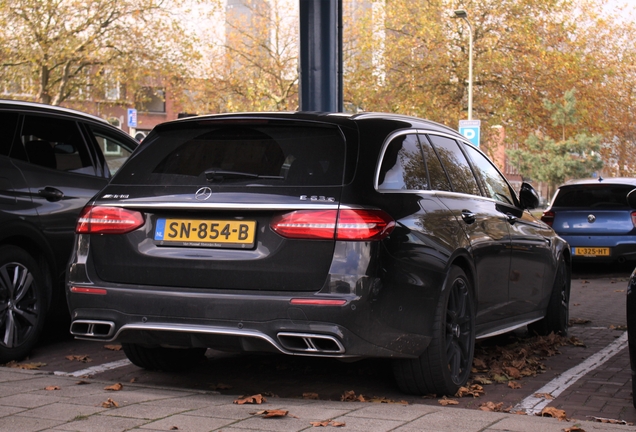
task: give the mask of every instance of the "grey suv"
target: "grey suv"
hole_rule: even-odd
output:
[[[37,341],[43,328],[46,316],[55,308],[55,312],[68,315],[63,289],[64,273],[72,250],[75,224],[80,210],[94,194],[104,186],[138,144],[134,139],[102,119],[68,109],[26,102],[0,100],[0,363],[21,359],[28,354]]]

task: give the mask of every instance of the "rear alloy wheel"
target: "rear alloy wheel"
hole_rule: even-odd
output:
[[[45,313],[45,292],[43,279],[40,275],[36,261],[23,249],[13,246],[2,246],[0,250],[0,364],[15,360],[20,360],[27,356],[36,343],[43,328]]]
[[[417,359],[399,359],[394,362],[394,374],[399,388],[405,393],[420,394],[454,395],[461,386],[466,384],[471,371],[475,344],[475,318],[474,305],[470,283],[463,270],[453,265],[448,273],[444,287],[440,297],[433,325],[432,339],[426,351]]]
[[[529,325],[528,329],[530,333],[544,336],[553,333],[563,336],[567,336],[568,332],[569,314],[570,280],[568,269],[562,256],[559,261],[546,314],[544,318]]]
[[[124,352],[130,361],[137,366],[145,369],[169,372],[175,372],[187,369],[200,362],[204,357],[207,348],[187,348],[183,349],[159,347],[147,347],[142,345],[122,343],[122,347]]]

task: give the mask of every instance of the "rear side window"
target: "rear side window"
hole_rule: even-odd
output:
[[[417,135],[413,134],[401,135],[392,140],[385,151],[378,180],[378,190],[428,190],[428,179]]]
[[[601,184],[589,184],[583,185],[561,187],[556,195],[552,207],[588,208],[630,208],[627,202],[627,194],[636,187],[630,185]]]
[[[439,157],[452,185],[453,191],[467,194],[478,195],[482,195],[472,170],[466,158],[455,140],[437,135],[428,135]]]
[[[188,122],[179,129],[159,131],[153,142],[148,142],[141,152],[144,157],[134,157],[120,171],[115,179],[116,182],[130,182],[136,184],[235,184],[245,186],[269,185],[274,186],[329,186],[342,184],[345,152],[345,142],[338,128],[332,127],[320,127],[307,125],[281,124],[200,125]]]

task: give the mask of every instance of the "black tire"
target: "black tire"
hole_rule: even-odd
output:
[[[36,262],[30,254],[17,246],[1,246],[0,251],[0,363],[4,363],[21,360],[28,355],[38,340],[44,325],[46,306],[46,291],[43,279]]]
[[[411,394],[421,394],[454,395],[461,386],[466,384],[471,371],[475,345],[475,310],[470,282],[461,267],[452,266],[448,274],[437,307],[432,330],[432,339],[426,351],[417,359],[401,359],[393,361],[393,371],[397,384],[401,391]]]
[[[205,348],[190,348],[184,349],[157,347],[147,347],[140,345],[123,343],[122,348],[128,359],[137,366],[145,369],[169,372],[175,372],[184,370],[189,368],[201,361],[204,357],[206,350]]]
[[[559,261],[546,314],[544,318],[528,325],[528,329],[531,334],[535,334],[543,336],[553,333],[563,336],[567,336],[568,332],[570,287],[571,283],[569,270],[562,256]]]

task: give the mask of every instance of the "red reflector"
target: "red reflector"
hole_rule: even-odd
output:
[[[556,214],[552,211],[545,211],[540,219],[548,225],[552,227],[555,215]]]
[[[70,288],[70,291],[74,293],[90,294],[101,295],[105,295],[107,294],[107,290],[102,288],[96,288],[78,287],[74,287],[74,286]]]
[[[302,239],[355,240],[361,241],[380,240],[388,236],[395,226],[395,221],[387,214],[380,210],[304,210],[284,214],[275,218],[270,225],[271,229],[280,235],[287,238]]]
[[[316,305],[337,306],[345,305],[347,301],[343,299],[290,299],[290,303],[294,305]]]
[[[140,212],[117,207],[87,206],[80,213],[76,227],[76,233],[81,234],[122,234],[130,232],[138,228],[144,224],[144,215]]]

